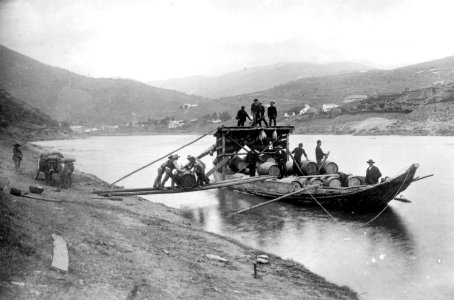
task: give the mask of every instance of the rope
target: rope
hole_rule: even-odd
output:
[[[317,199],[308,191],[307,192],[314,200],[331,218],[337,223],[339,222],[329,213]]]

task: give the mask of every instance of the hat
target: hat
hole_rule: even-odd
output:
[[[271,101],[270,104],[275,104],[275,102],[273,101]]]
[[[188,155],[187,157],[188,161],[190,159],[195,159],[194,156],[190,155]]]
[[[280,145],[276,146],[277,149],[282,149],[284,148]]]
[[[321,140],[317,140],[317,143],[321,143]]]
[[[241,109],[244,109],[245,107],[246,106],[241,106]]]
[[[370,159],[365,163],[376,163],[371,159]]]
[[[253,101],[256,102],[254,101],[258,101],[258,99],[254,99]]]
[[[167,158],[171,159],[175,159],[179,158],[179,155],[178,154],[175,154],[171,155]]]
[[[14,147],[22,146],[18,143],[17,143],[13,145],[15,146]]]

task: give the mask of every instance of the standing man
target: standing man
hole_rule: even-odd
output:
[[[254,177],[256,172],[256,165],[259,159],[258,154],[255,150],[255,147],[251,145],[249,148],[251,149],[247,154],[245,158],[246,163],[248,163],[248,165],[250,177]]]
[[[16,173],[19,173],[20,169],[21,159],[22,161],[23,156],[22,152],[20,148],[21,146],[21,145],[17,143],[14,145],[13,152],[13,156],[12,158],[15,164],[15,169]]]
[[[251,126],[253,127],[256,126],[257,122],[257,117],[259,114],[260,106],[258,102],[258,99],[254,99],[254,100],[251,106],[251,114],[253,118]]]
[[[370,159],[366,162],[370,165],[369,166],[366,171],[365,183],[369,185],[376,184],[378,183],[379,179],[382,175],[380,171],[377,167],[372,164],[376,163],[371,159]]]
[[[329,155],[329,151],[328,153],[324,153],[321,148],[321,140],[317,140],[317,145],[315,150],[315,154],[318,168],[320,168],[321,164],[323,159]]]
[[[272,100],[269,106],[267,112],[269,120],[269,126],[272,126],[274,120],[274,126],[276,126],[277,109],[276,108],[274,105],[275,104]]]
[[[238,120],[237,126],[242,127],[244,127],[244,122],[245,124],[246,119],[249,119],[251,122],[252,120],[248,114],[245,110],[245,106],[241,106],[241,108],[237,113],[236,119]]]
[[[301,143],[299,143],[298,147],[297,147],[290,153],[294,154],[294,158],[297,165],[299,165],[295,168],[294,166],[294,170],[298,172],[296,173],[300,173],[301,159],[303,154],[305,157],[307,161],[308,159],[307,154],[303,148],[303,144]]]
[[[194,173],[196,174],[197,178],[197,183],[200,187],[204,184],[209,184],[210,181],[208,177],[206,176],[205,171],[206,166],[204,162],[194,156],[188,155],[187,158],[190,162],[184,167],[189,170],[194,169]]]
[[[278,164],[281,171],[280,173],[280,177],[278,178],[281,178],[285,176],[287,172],[286,171],[287,153],[284,151],[282,146],[280,145],[279,144],[276,148],[276,156],[275,154],[276,163]]]
[[[266,127],[267,126],[268,128],[268,123],[266,122],[265,115],[265,107],[260,103],[262,102],[258,102],[259,106],[259,121],[258,119],[259,126],[262,126],[261,123],[263,121]]]

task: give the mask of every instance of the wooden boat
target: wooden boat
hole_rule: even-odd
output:
[[[318,182],[317,186],[313,186],[294,195],[287,197],[285,201],[305,205],[321,205],[325,208],[329,208],[364,212],[378,210],[383,208],[400,193],[404,191],[415,179],[415,174],[419,164],[412,164],[408,169],[393,178],[388,178],[379,184],[371,185],[347,186],[331,187],[320,184],[326,178],[331,178],[340,174],[296,175],[287,176],[280,179],[275,178],[233,185],[228,188],[270,199],[279,197],[294,192],[308,184],[309,180]],[[219,127],[215,134],[216,144],[213,148],[216,152],[217,156],[215,160],[216,164],[213,173],[216,182],[229,181],[236,179],[248,178],[247,170],[233,171],[229,168],[228,163],[230,159],[244,156],[252,145],[261,154],[273,155],[274,151],[269,149],[269,145],[280,146],[289,154],[289,136],[294,130],[293,126],[277,126],[273,127]]]

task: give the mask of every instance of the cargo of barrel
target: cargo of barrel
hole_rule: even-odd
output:
[[[197,185],[196,179],[194,175],[188,172],[184,173],[177,173],[174,178],[175,181],[178,185],[179,186],[185,189],[190,189],[196,187]]]
[[[341,181],[338,176],[333,176],[329,177],[326,177],[323,179],[324,185],[329,187],[336,188],[340,187],[342,186]]]
[[[237,156],[234,156],[228,163],[228,165],[231,170],[235,172],[244,171],[247,165],[245,161],[241,158]]]
[[[300,166],[302,171],[303,171],[303,175],[316,175],[317,173],[317,166],[316,162],[308,160],[305,160],[301,162]]]
[[[268,154],[263,154],[260,156],[260,160],[263,162],[269,162],[276,163],[276,162],[275,158]]]
[[[270,162],[267,162],[260,164],[257,169],[257,173],[260,175],[267,175],[276,176],[280,176],[280,171],[279,166],[274,163]]]
[[[339,169],[337,164],[335,162],[329,161],[325,161],[321,168],[320,169],[320,174],[337,174]]]

